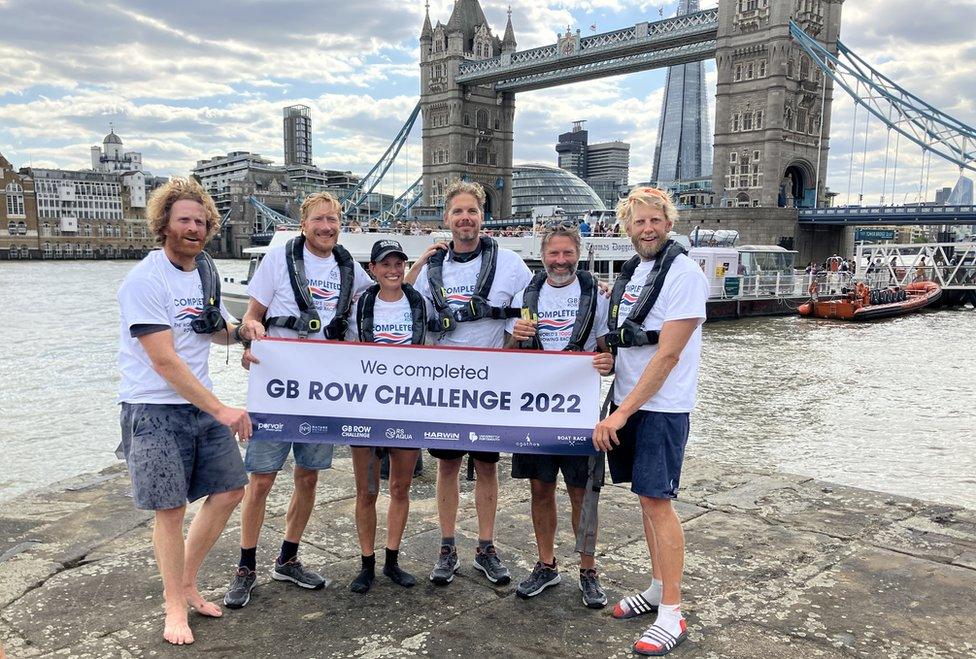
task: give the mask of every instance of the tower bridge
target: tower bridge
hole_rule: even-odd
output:
[[[588,37],[568,29],[554,44],[518,51],[511,12],[501,38],[493,32],[477,0],[458,0],[447,23],[430,23],[429,8],[420,34],[421,102],[424,156],[423,181],[425,206],[442,204],[444,187],[454,178],[467,178],[485,185],[489,212],[502,217],[510,215],[515,92],[546,88],[573,82],[711,59],[716,60],[718,77],[712,187],[717,199],[728,198],[736,206],[783,206],[784,198],[814,207],[826,170],[833,80],[823,75],[792,37],[790,25],[795,24],[828,53],[837,53],[842,0],[721,0],[717,8],[691,12],[667,19],[645,22]]]
[[[510,10],[502,37],[494,32],[477,0],[456,0],[447,23],[431,22],[428,5],[420,35],[420,100],[417,108],[356,195],[376,186],[418,118],[422,121],[423,163],[421,179],[398,199],[398,210],[419,203],[426,208],[442,206],[446,186],[456,177],[481,183],[487,192],[486,212],[502,219],[511,215],[515,93],[603,77],[715,59],[717,74],[711,184],[718,208],[683,213],[683,219],[714,228],[748,224],[764,239],[796,245],[804,258],[815,258],[822,252],[851,251],[849,225],[891,223],[966,224],[976,209],[898,211],[891,207],[825,211],[831,111],[835,84],[893,133],[963,168],[976,169],[976,131],[907,92],[856,55],[839,40],[843,0],[720,0],[717,8],[699,11],[695,0],[684,0],[678,15],[586,37],[568,28],[553,44],[519,51]],[[896,145],[892,182],[897,174],[898,149]]]

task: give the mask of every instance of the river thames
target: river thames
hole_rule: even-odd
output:
[[[976,310],[931,311],[888,321],[858,324],[784,317],[721,322],[706,325],[698,407],[692,417],[691,454],[729,465],[772,469],[880,491],[976,508]],[[118,339],[116,290],[133,262],[6,262],[0,265],[0,306],[5,312],[6,358],[0,361],[0,456],[0,501],[76,474],[95,471],[116,462],[113,452],[119,440],[116,355]],[[217,394],[227,403],[244,404],[247,378],[239,365],[239,347],[229,349],[213,346],[210,364]],[[239,277],[246,273],[246,261],[220,261],[221,274]]]

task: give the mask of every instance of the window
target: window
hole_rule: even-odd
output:
[[[752,113],[746,113],[743,117],[743,130],[748,131],[752,130],[753,125],[752,124]]]
[[[477,125],[478,130],[488,130],[488,115],[487,111],[483,110],[478,110],[476,115]]]
[[[737,162],[737,156],[738,156],[737,152],[730,152],[729,157],[729,163],[733,164]]]
[[[469,164],[473,164],[475,159],[474,150],[467,150],[466,153],[466,163]]]
[[[463,116],[463,125],[465,126],[469,126],[471,125],[470,116],[468,113],[464,113]]]
[[[766,76],[766,60],[760,60],[758,70],[758,77],[762,78]]]
[[[785,128],[792,131],[794,127],[793,114],[792,108],[787,107],[785,110]]]
[[[20,235],[27,235],[27,227],[25,221],[19,221],[17,224],[17,233]]]
[[[760,130],[763,128],[763,124],[764,112],[760,110],[756,112],[755,122],[754,120],[755,130]]]
[[[6,187],[6,206],[8,216],[25,216],[25,211],[23,189],[18,183],[9,183]]]
[[[750,80],[753,79],[754,75],[754,64],[750,62],[747,66],[746,71],[746,78]]]
[[[741,65],[736,65],[734,69],[734,81],[736,81],[737,82],[741,80],[742,76],[742,69]]]
[[[12,221],[8,221],[8,233],[11,235],[16,235],[16,222]]]
[[[807,79],[809,76],[809,70],[810,66],[809,59],[805,56],[801,56],[800,65],[800,79],[803,80]]]

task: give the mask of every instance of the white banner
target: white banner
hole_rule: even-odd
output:
[[[261,363],[251,365],[247,407],[254,423],[254,440],[321,442],[383,447],[415,447],[500,452],[563,454],[593,454],[592,430],[599,417],[600,377],[592,365],[591,353],[492,350],[277,339],[266,339],[254,343],[251,350]]]

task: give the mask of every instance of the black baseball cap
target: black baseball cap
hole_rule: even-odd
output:
[[[398,241],[387,239],[376,241],[372,247],[370,259],[370,262],[375,263],[381,261],[387,256],[394,254],[401,256],[405,260],[409,260],[401,245]]]

